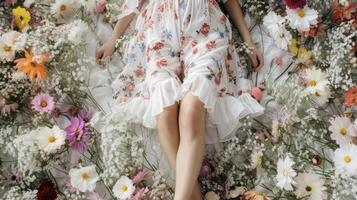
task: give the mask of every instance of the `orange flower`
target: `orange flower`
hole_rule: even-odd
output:
[[[347,21],[351,19],[352,19],[353,15],[356,11],[357,5],[356,3],[351,1],[352,0],[348,0],[346,5],[341,5],[338,0],[336,0],[333,2],[332,9],[332,13],[331,20],[335,22],[340,22]]]
[[[47,78],[47,72],[45,68],[45,63],[48,59],[47,55],[43,55],[41,59],[36,61],[32,58],[34,58],[34,54],[31,52],[29,52],[25,51],[25,58],[22,58],[15,60],[17,70],[20,72],[26,73],[29,76],[31,80],[45,80],[43,79]]]
[[[357,105],[357,86],[352,86],[354,87],[349,88],[345,94],[345,100],[344,104],[349,107],[352,106],[353,106]]]

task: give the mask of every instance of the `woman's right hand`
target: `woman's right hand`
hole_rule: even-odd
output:
[[[96,60],[97,64],[103,67],[105,67],[105,65],[110,58],[113,54],[115,50],[115,40],[111,39],[109,39],[101,46],[96,49]]]

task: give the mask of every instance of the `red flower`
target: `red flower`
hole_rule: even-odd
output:
[[[347,5],[341,5],[338,0],[334,0],[332,7],[332,13],[331,20],[335,22],[340,22],[347,21],[351,19],[352,19],[353,15],[356,11],[357,5],[357,3],[353,2],[350,0],[348,1]]]
[[[216,42],[214,41],[209,41],[206,45],[206,46],[208,49],[209,50],[214,49],[212,48],[216,48]]]
[[[166,65],[168,64],[166,59],[161,59],[157,61],[157,66],[162,67],[168,66]]]
[[[344,104],[349,107],[352,106],[353,106],[357,105],[357,86],[352,86],[354,87],[349,88],[345,94],[344,98],[345,98]]]
[[[53,183],[50,181],[44,181],[40,186],[38,189],[37,195],[37,199],[40,200],[55,200],[57,198],[57,194],[54,187]]]
[[[210,30],[210,25],[206,23],[204,23],[201,28],[200,31],[203,35],[207,37]]]
[[[161,42],[156,42],[153,47],[153,50],[157,51],[163,48],[164,46],[165,45]]]
[[[303,7],[307,4],[307,0],[284,0],[284,1],[288,8],[293,9],[294,9],[301,8],[299,9],[305,8]]]

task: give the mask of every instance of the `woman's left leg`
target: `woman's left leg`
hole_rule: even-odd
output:
[[[181,102],[179,112],[179,121],[180,139],[180,143],[177,155],[176,166],[176,179],[175,196],[175,200],[190,200],[192,196],[194,189],[197,192],[198,185],[197,180],[202,162],[204,154],[205,140],[205,112],[204,104],[195,96],[189,91]],[[194,194],[195,198],[200,194]]]

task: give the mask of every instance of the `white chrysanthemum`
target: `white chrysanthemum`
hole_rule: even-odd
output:
[[[317,22],[318,15],[317,11],[306,6],[302,9],[287,9],[287,18],[289,22],[289,24],[293,29],[297,29],[299,31],[309,31],[311,25],[316,25],[318,21]]]
[[[303,198],[307,200],[324,200],[327,198],[326,187],[324,186],[325,182],[319,175],[308,173],[299,173],[297,177],[295,178],[296,184],[296,189],[295,193],[298,198]]]
[[[270,36],[274,39],[275,43],[278,47],[279,48],[286,50],[292,39],[292,36],[290,32],[286,30],[285,25],[285,19],[279,15],[278,15],[274,12],[271,11],[264,17],[263,22],[264,26],[268,29]]]
[[[262,162],[262,158],[263,154],[261,151],[253,151],[251,155],[251,168],[254,169],[261,166]]]
[[[335,149],[334,156],[334,160],[335,166],[337,173],[342,174],[344,174],[348,176],[356,176],[357,174],[357,146],[352,144],[347,144],[336,150]]]
[[[94,165],[91,166],[83,167],[78,168],[80,169],[74,168],[72,168],[69,173],[71,185],[75,188],[82,192],[87,192],[87,191],[91,192],[95,189],[96,185],[96,181],[97,182],[99,178]]]
[[[47,127],[42,127],[38,129],[38,133],[36,137],[36,142],[40,149],[48,153],[54,153],[59,149],[65,144],[66,134],[66,132],[62,130],[57,126],[55,126],[51,129]]]
[[[276,178],[277,182],[277,186],[282,189],[289,191],[293,190],[292,184],[293,186],[295,183],[295,181],[293,179],[297,174],[293,168],[291,167],[294,165],[294,161],[289,158],[291,157],[288,156],[284,159],[279,159],[277,165],[277,174]]]
[[[123,176],[122,178],[121,176],[114,186],[113,189],[114,196],[118,198],[119,199],[123,200],[127,199],[131,197],[135,190],[135,187],[132,180],[127,177]]]
[[[306,69],[305,72],[304,78],[307,84],[307,85],[304,91],[305,94],[310,94],[317,95],[328,94],[327,90],[328,91],[329,90],[328,85],[329,87],[329,82],[327,78],[327,75],[320,69],[310,68],[312,69]]]
[[[78,1],[72,0],[56,0],[54,4],[51,7],[51,12],[54,16],[55,17],[59,19],[66,20],[73,16],[76,11],[77,8],[78,10]]]
[[[331,99],[331,92],[329,88],[327,87],[325,91],[321,90],[320,92],[313,94],[312,95],[312,100],[318,104],[318,105],[322,106],[326,104],[329,100],[330,97]]]
[[[337,117],[330,121],[331,123],[331,127],[330,125],[329,130],[332,132],[331,137],[332,139],[336,141],[337,144],[342,145],[351,143],[352,139],[352,137],[357,136],[357,131],[352,123],[348,117]]]
[[[3,60],[12,61],[15,57],[16,48],[15,47],[14,48],[16,39],[22,34],[16,31],[10,31],[8,32],[3,34],[0,38],[0,59]]]
[[[75,20],[71,25],[71,27],[69,31],[68,36],[69,41],[76,45],[77,45],[83,42],[86,38],[87,32],[88,34],[89,29],[87,24],[81,20]]]

